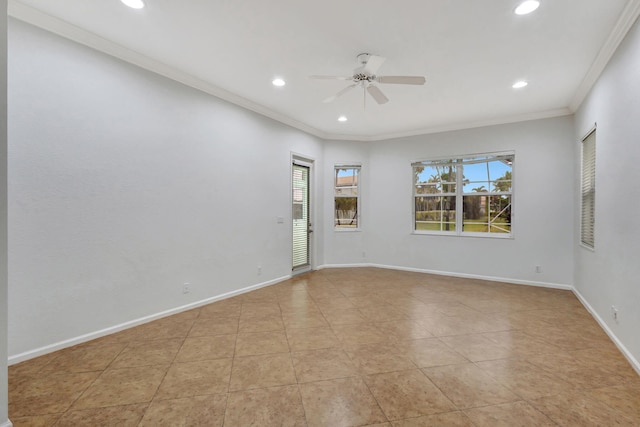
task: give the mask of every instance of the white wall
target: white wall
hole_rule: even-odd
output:
[[[640,25],[637,21],[618,49],[589,95],[576,114],[576,132],[573,139],[576,150],[580,150],[580,141],[587,131],[597,122],[596,146],[596,193],[595,252],[579,246],[579,202],[576,203],[575,219],[577,236],[575,240],[576,262],[575,287],[596,313],[636,361],[636,367],[640,367],[640,334],[638,330],[640,323],[640,262],[640,229],[638,225],[640,218],[640,98]],[[619,321],[615,322],[611,314],[611,305],[619,307]],[[576,183],[579,183],[579,155],[576,155]]]
[[[397,139],[371,143],[369,157],[369,204],[363,214],[368,220],[365,231],[369,263],[445,272],[462,275],[492,277],[522,282],[569,286],[573,283],[573,205],[574,175],[573,166],[574,151],[572,117],[557,118]],[[514,150],[516,157],[513,174],[514,178],[513,239],[501,239],[422,235],[412,234],[412,161],[448,156]],[[542,273],[535,273],[535,265],[542,266]]]
[[[8,292],[7,271],[7,88],[7,1],[0,0],[0,64],[0,120],[0,425],[11,425],[8,421],[8,408],[7,341],[7,315],[8,305],[7,296]]]
[[[14,356],[149,315],[291,274],[290,179],[291,151],[316,159],[315,180],[322,182],[322,141],[309,135],[16,20],[9,21],[9,284],[9,354]],[[315,242],[318,262],[322,263],[322,226]],[[182,284],[191,282],[191,294],[182,295]],[[315,187],[318,204],[323,197],[320,185]],[[285,224],[276,224],[279,216],[286,218]]]

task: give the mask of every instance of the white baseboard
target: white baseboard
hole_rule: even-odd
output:
[[[417,268],[370,263],[362,263],[358,264],[327,264],[316,267],[317,269],[336,268],[370,267],[421,273],[465,278],[516,284],[539,287],[551,288],[565,290],[573,290],[573,286],[565,284],[552,283],[546,282],[530,281],[518,279],[462,273],[451,272],[434,270]]]
[[[573,292],[579,300],[601,327],[629,362],[635,371],[640,375],[640,363],[628,350],[617,337],[604,321],[587,301],[580,293],[577,289],[573,288]]]
[[[46,346],[8,357],[8,365],[13,365],[46,354],[112,334],[132,327],[137,326],[162,318],[235,296],[278,283],[289,279],[292,275],[288,275],[274,279],[240,289],[215,296],[147,316],[83,335],[62,341]],[[0,425],[0,427],[5,427],[4,425]]]
[[[372,266],[372,264],[364,263],[358,263],[356,264],[324,264],[316,267],[316,270],[319,270],[331,268],[355,268],[368,267]]]
[[[1,424],[0,423],[0,427],[13,427],[12,421],[8,420],[7,421]]]

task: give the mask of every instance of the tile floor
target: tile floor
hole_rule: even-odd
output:
[[[15,426],[354,426],[640,426],[640,378],[571,292],[491,282],[369,268],[320,270],[288,281],[150,323],[9,367],[9,413]]]

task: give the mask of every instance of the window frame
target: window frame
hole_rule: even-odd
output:
[[[335,164],[333,170],[333,186],[332,184],[333,192],[333,230],[337,232],[354,232],[361,231],[361,183],[362,165],[357,163],[346,163],[344,164]],[[356,227],[342,226],[337,224],[336,209],[336,198],[353,198],[354,196],[356,200]],[[339,170],[346,170],[350,169],[357,170],[357,179],[355,185],[355,196],[351,194],[345,195],[339,195],[337,192],[338,187],[336,182],[337,176]]]
[[[588,250],[595,251],[595,228],[596,216],[595,212],[596,204],[596,188],[597,136],[597,125],[594,125],[581,140],[580,147],[581,156],[580,165],[580,216],[579,220],[580,228],[580,245]],[[585,241],[585,216],[590,220],[590,240]],[[591,158],[588,172],[585,168],[585,152],[590,149]],[[585,204],[586,192],[590,197],[590,213],[585,212],[586,207]],[[585,173],[589,173],[589,183],[586,182]]]
[[[507,151],[434,157],[417,161],[411,163],[412,187],[412,229],[411,234],[420,235],[432,235],[458,237],[472,237],[506,239],[514,239],[515,173],[515,163],[516,151]],[[416,230],[416,198],[425,195],[416,193],[415,168],[421,164],[428,166],[428,162],[443,162],[449,160],[456,166],[455,193],[441,193],[442,196],[455,196],[455,229],[451,231],[429,230]],[[481,196],[495,196],[508,195],[510,199],[511,211],[510,233],[484,232],[477,232],[464,231],[464,197],[471,194]],[[464,193],[464,164],[487,163],[490,157],[501,157],[510,155],[513,159],[511,165],[511,190],[507,192],[495,192],[489,191],[478,193]],[[480,158],[488,158],[484,161]]]

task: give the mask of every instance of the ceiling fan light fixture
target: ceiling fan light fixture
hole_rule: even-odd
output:
[[[348,120],[346,116],[342,115],[337,119],[340,122],[346,122]]]
[[[286,82],[281,78],[275,78],[272,82],[273,85],[277,87],[281,87],[285,86]]]
[[[525,15],[530,13],[534,11],[540,6],[540,2],[537,0],[527,0],[523,2],[515,9],[515,13],[518,15]]]
[[[136,9],[140,9],[144,8],[145,4],[144,4],[143,0],[121,0],[122,3],[131,8]]]
[[[526,87],[528,84],[528,82],[523,80],[515,82],[512,86],[512,88],[516,89],[520,89]]]

